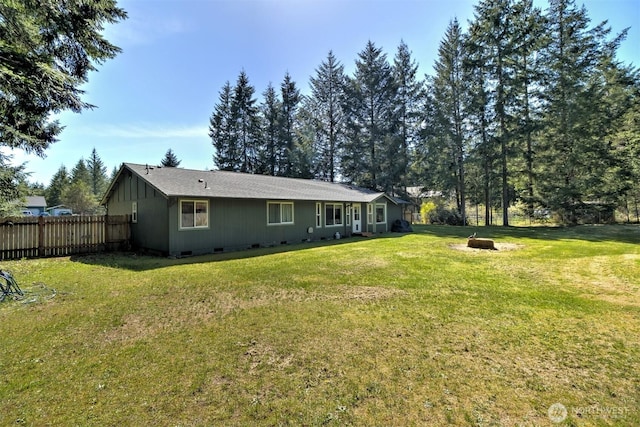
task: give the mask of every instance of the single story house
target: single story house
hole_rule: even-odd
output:
[[[394,221],[403,218],[402,205],[397,200],[383,193],[344,184],[224,171],[204,171],[124,163],[112,181],[101,202],[106,208],[108,215],[130,215],[132,243],[134,247],[172,256],[194,255],[333,238],[355,234],[389,232]]]
[[[45,197],[41,196],[27,196],[25,199],[25,203],[22,203],[23,207],[22,212],[29,212],[29,215],[37,216],[40,214],[45,212],[46,206],[46,202]]]

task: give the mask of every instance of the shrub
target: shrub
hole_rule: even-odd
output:
[[[420,211],[422,222],[426,224],[453,225],[464,225],[464,223],[462,215],[454,209],[447,208],[443,204],[432,201],[422,203]]]
[[[435,211],[437,209],[437,205],[432,201],[427,201],[429,202],[424,202],[421,204],[420,213],[421,219],[424,224],[429,224],[430,222],[430,218],[431,212]]]
[[[455,210],[444,207],[438,207],[438,208],[430,212],[429,219],[429,223],[433,224],[462,226],[465,222],[461,214]]]

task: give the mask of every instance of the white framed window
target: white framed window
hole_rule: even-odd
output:
[[[271,225],[294,224],[294,206],[293,202],[267,202],[267,224]]]
[[[369,224],[373,224],[374,220],[373,209],[373,204],[367,204],[367,223]]]
[[[338,226],[343,225],[343,205],[339,203],[325,203],[325,226]]]
[[[375,209],[375,215],[376,223],[380,224],[381,223],[385,223],[387,222],[386,217],[386,210],[387,206],[386,203],[379,203],[381,204],[376,204]]]
[[[138,202],[134,201],[131,206],[131,222],[133,223],[137,223],[138,221],[137,203]]]
[[[316,228],[321,228],[322,224],[322,207],[321,203],[316,203]]]
[[[347,205],[345,211],[346,220],[346,224],[347,226],[351,226],[351,206],[349,205]]]
[[[208,228],[209,208],[209,200],[180,200],[179,208],[180,210],[180,216],[179,229],[189,229]]]

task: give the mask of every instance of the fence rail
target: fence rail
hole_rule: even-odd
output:
[[[128,244],[130,239],[130,221],[127,215],[119,216],[80,216],[0,218],[0,260],[57,256],[65,256],[81,253],[100,252],[120,249]]]

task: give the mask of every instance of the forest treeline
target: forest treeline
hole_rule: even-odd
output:
[[[229,81],[221,88],[210,119],[210,132],[216,168],[243,172],[346,182],[406,197],[406,187],[418,187],[448,195],[462,218],[468,205],[484,205],[486,223],[491,223],[490,210],[495,206],[503,212],[502,224],[508,225],[508,209],[518,202],[530,216],[538,208],[555,212],[559,220],[568,223],[579,222],[589,206],[635,209],[637,215],[640,187],[640,81],[637,68],[616,59],[617,50],[627,31],[613,35],[606,22],[591,25],[587,10],[571,0],[551,0],[546,10],[536,8],[530,0],[481,0],[475,8],[475,14],[465,31],[457,20],[451,21],[440,43],[433,74],[421,77],[409,47],[402,41],[391,59],[371,40],[357,56],[353,75],[347,75],[341,62],[330,51],[309,80],[310,92],[305,96],[287,73],[278,88],[270,84],[259,96],[243,70],[233,85]]]
[[[304,95],[288,73],[277,87],[271,84],[258,95],[244,71],[220,88],[211,113],[209,130],[215,167],[224,170],[345,182],[408,198],[407,189],[418,187],[449,198],[459,217],[466,218],[467,206],[483,206],[486,225],[492,223],[491,210],[501,211],[503,224],[508,225],[510,208],[516,205],[530,216],[535,212],[553,212],[559,221],[572,224],[584,220],[594,208],[609,212],[619,208],[640,217],[640,73],[634,64],[621,63],[616,53],[628,30],[614,35],[606,22],[592,24],[585,8],[570,0],[550,0],[547,9],[535,8],[531,0],[481,0],[475,7],[474,18],[464,27],[455,19],[451,21],[441,40],[432,73],[421,77],[409,47],[402,41],[391,58],[371,40],[356,57],[354,72],[347,74],[341,61],[330,51],[309,79],[309,89]],[[11,201],[24,194],[45,194],[49,205],[61,204],[74,205],[76,211],[95,212],[109,180],[104,165],[94,149],[89,160],[80,159],[70,172],[63,164],[48,186],[27,183],[25,166],[7,166],[8,157],[0,153],[0,214],[7,215],[18,209]],[[2,104],[1,144],[42,154],[62,127],[42,121],[41,115],[64,106],[49,105],[36,112],[30,104]],[[181,163],[170,149],[162,162],[174,167]],[[23,90],[11,80],[3,83],[3,94]],[[123,19],[124,11],[111,12],[93,19]],[[86,78],[86,67],[68,71],[77,78]],[[69,89],[55,96],[67,95],[71,103],[79,94]],[[119,50],[110,45],[102,54],[112,57]],[[9,118],[29,117],[19,128]],[[23,39],[14,36],[17,55]],[[55,86],[57,94],[65,87]],[[107,7],[112,0],[101,0]]]
[[[77,214],[105,214],[105,208],[99,204],[113,179],[118,175],[119,167],[114,167],[109,174],[106,166],[94,146],[87,160],[82,156],[70,170],[63,163],[52,177],[48,186],[38,183],[31,183],[27,181],[28,173],[24,172],[24,165],[18,167],[18,191],[23,194],[44,196],[48,207],[63,206],[70,209]],[[178,167],[181,162],[172,149],[168,149],[159,164],[165,167]],[[14,216],[20,214],[21,204],[9,203],[4,207],[0,205],[0,216]]]

